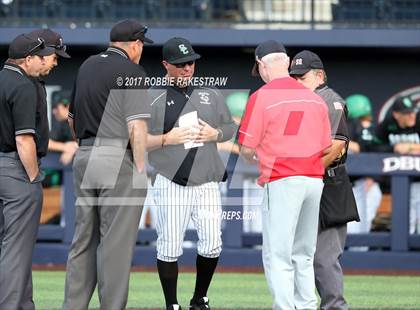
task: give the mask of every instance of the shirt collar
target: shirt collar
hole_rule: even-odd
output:
[[[319,90],[317,91],[323,90],[329,87],[328,86],[326,83],[324,83],[320,85],[314,90]]]
[[[120,48],[113,46],[109,47],[106,51],[107,52],[112,52],[118,54],[123,57],[127,59],[129,59],[129,57],[126,51]]]
[[[14,71],[19,74],[23,76],[27,76],[26,72],[19,66],[17,65],[6,62],[3,67],[3,69],[8,69],[6,70]]]

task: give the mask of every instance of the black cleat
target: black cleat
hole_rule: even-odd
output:
[[[173,304],[169,306],[168,305],[167,310],[182,310],[180,305],[176,304]]]
[[[193,303],[192,299],[190,302],[189,310],[209,310],[211,309],[209,305],[209,301],[208,297],[201,297],[198,302]]]

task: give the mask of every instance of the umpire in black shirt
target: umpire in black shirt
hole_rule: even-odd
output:
[[[134,20],[125,20],[115,24],[110,33],[110,47],[105,51],[89,58],[81,65],[76,80],[70,105],[69,122],[80,144],[73,165],[76,195],[76,223],[75,232],[67,263],[67,271],[63,309],[79,310],[87,308],[97,283],[101,310],[124,310],[127,302],[131,262],[144,200],[147,190],[147,179],[144,170],[144,158],[147,135],[147,120],[150,116],[150,106],[146,101],[147,90],[142,89],[141,83],[145,76],[144,71],[138,64],[142,53],[144,42],[153,43],[145,35],[147,28]]]
[[[344,250],[347,232],[347,223],[355,220],[359,222],[359,218],[351,184],[344,165],[346,160],[349,141],[349,135],[347,125],[347,109],[344,100],[332,89],[327,84],[327,76],[322,62],[318,55],[305,49],[293,58],[290,69],[290,74],[306,87],[318,94],[326,103],[328,107],[332,136],[332,144],[331,151],[322,158],[325,167],[324,186],[320,204],[320,210],[319,227],[316,250],[314,261],[314,266],[316,287],[321,299],[320,310],[347,310],[348,306],[343,295],[343,274],[339,260]]]
[[[9,58],[0,72],[0,220],[0,238],[1,242],[0,263],[0,309],[35,309],[32,299],[32,287],[27,285],[31,280],[32,253],[37,234],[42,204],[42,175],[39,168],[40,158],[46,155],[48,142],[48,125],[46,111],[37,103],[37,90],[30,77],[39,77],[45,65],[45,56],[54,54],[54,49],[46,46],[44,41],[40,38],[33,38],[28,35],[22,34],[15,38],[9,47]]]

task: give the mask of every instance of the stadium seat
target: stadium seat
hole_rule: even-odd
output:
[[[387,3],[389,10],[389,20],[394,22],[403,23],[420,23],[420,0],[388,0]]]
[[[146,19],[148,11],[148,1],[143,1],[123,0],[112,1],[112,7],[113,15],[116,19],[135,18],[142,20]]]
[[[383,5],[383,1],[377,0],[341,0],[336,4],[332,4],[333,21],[350,23],[355,22],[369,22],[377,20],[381,20],[382,16],[381,15]]]
[[[91,19],[95,16],[94,11],[94,2],[87,0],[62,0],[62,2],[64,6],[64,16],[65,18],[76,19]]]

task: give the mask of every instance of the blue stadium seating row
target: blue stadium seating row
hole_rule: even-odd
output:
[[[385,23],[402,22],[411,22],[420,23],[420,0],[341,0],[337,3],[332,5],[333,21],[352,22],[359,21],[359,22],[376,20],[374,21]]]
[[[221,19],[239,22],[247,22],[244,1],[236,0],[90,0],[45,0],[41,1],[33,0],[1,0],[0,5],[0,16],[5,23],[8,18],[17,21],[22,21],[34,19],[39,20],[70,21],[76,22],[81,21],[97,23],[131,17],[149,21],[155,21],[163,24],[173,21],[183,22],[188,21],[204,22],[209,21],[216,22]],[[313,0],[323,5],[304,5],[311,3],[311,0],[302,0],[302,10],[314,10],[311,15],[315,18],[324,14],[319,10],[327,10],[330,6],[332,13],[332,22],[339,23],[357,23],[361,25],[366,23],[383,24],[420,23],[420,0]],[[271,0],[273,8],[281,6],[285,7],[290,5],[291,1],[281,0]],[[249,7],[264,7],[266,0],[249,0],[253,2],[247,2]],[[294,22],[302,22],[301,14],[296,14]],[[262,17],[260,22],[271,22]],[[252,16],[255,12],[246,12]],[[314,19],[312,22],[321,22]]]
[[[220,0],[169,0],[163,1],[145,0],[141,1],[129,0],[96,0],[92,1],[86,0],[47,0],[43,1],[29,0],[10,0],[5,3],[1,4],[0,16],[6,17],[27,18],[49,18],[86,19],[94,21],[104,19],[114,19],[134,17],[142,19],[156,19],[163,20],[167,19],[176,20],[181,20],[185,19],[190,20],[206,18],[210,11],[213,11],[212,16],[218,16],[223,11],[237,9],[239,1],[235,0],[222,1]]]

